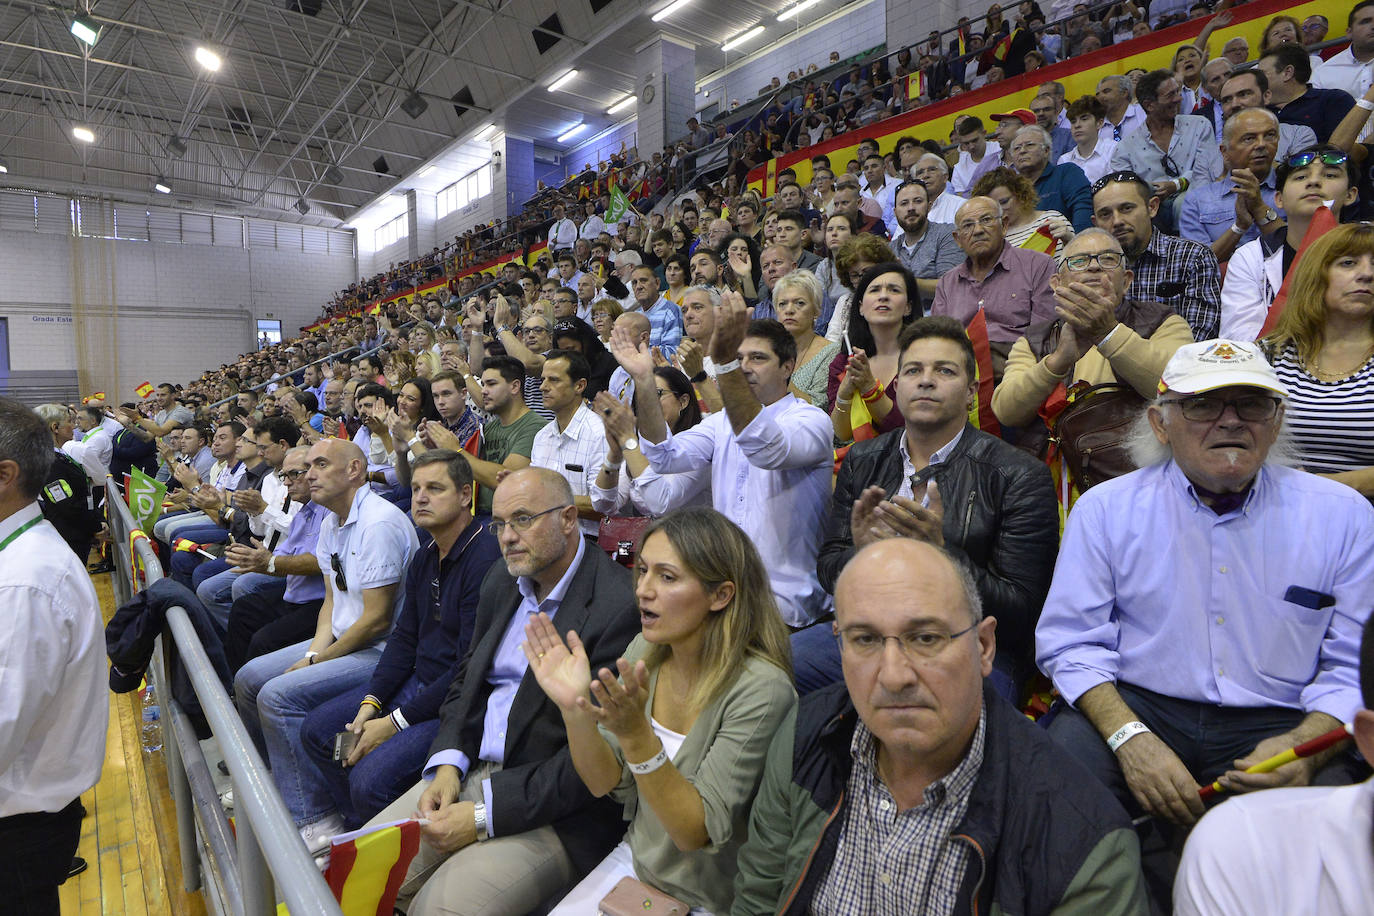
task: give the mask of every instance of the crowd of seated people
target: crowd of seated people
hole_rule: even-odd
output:
[[[448,294],[386,303],[115,410],[39,411],[76,465],[134,462],[169,481],[175,505],[152,530],[223,631],[240,712],[312,854],[345,829],[422,814],[424,841],[400,888],[406,913],[590,912],[626,876],[703,913],[1048,912],[1237,912],[1211,885],[1243,893],[1198,788],[1217,781],[1227,795],[1365,781],[1369,767],[1345,745],[1255,774],[1246,769],[1353,720],[1367,745],[1374,648],[1374,230],[1360,222],[1368,189],[1363,136],[1374,101],[1341,54],[1312,69],[1299,24],[1275,20],[1254,68],[1246,48],[1209,62],[1205,39],[1175,54],[1175,70],[1103,79],[1095,96],[1071,101],[1049,83],[990,127],[965,116],[947,138],[867,141],[852,164],[816,159],[811,183],[782,171],[773,199],[712,188],[664,212],[460,283]],[[1066,471],[1052,423],[1090,389],[1132,406],[1128,428],[1110,433],[1131,464],[1102,480]],[[1119,3],[1110,21],[1074,26],[1069,54],[1133,29],[1141,10]],[[629,572],[598,541],[601,522],[642,518]],[[1374,59],[1374,0],[1350,11],[1351,60]],[[1336,864],[1374,884],[1367,843]],[[1284,888],[1316,881],[1276,861],[1266,878]],[[332,756],[337,732],[357,739],[340,761]]]

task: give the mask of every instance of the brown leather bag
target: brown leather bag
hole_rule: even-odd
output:
[[[1058,450],[1074,484],[1081,493],[1097,484],[1135,470],[1136,466],[1126,447],[1132,426],[1149,404],[1129,385],[1111,383],[1079,388],[1070,391],[1071,401],[1055,419],[1051,439]]]
[[[655,889],[631,877],[623,877],[600,903],[598,909],[601,916],[641,916],[646,913],[652,916],[687,916],[691,908],[685,903]]]

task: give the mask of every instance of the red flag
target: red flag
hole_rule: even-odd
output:
[[[153,393],[154,387],[150,381],[146,381],[135,387],[135,393],[141,398],[146,398]]]
[[[1269,309],[1266,318],[1259,335],[1261,338],[1272,332],[1286,304],[1290,284],[1305,253],[1315,240],[1338,224],[1338,220],[1330,207],[1323,206],[1313,215],[1293,262],[1285,276],[1280,289]]]
[[[1021,243],[1019,247],[1029,250],[1036,251],[1052,256],[1057,248],[1058,242],[1048,227],[1043,225],[1038,228]]]
[[[421,824],[415,820],[406,820],[338,836],[333,839],[325,878],[341,909],[348,916],[392,913],[396,897],[409,865],[419,848]]]
[[[1012,41],[1011,35],[1003,35],[999,41],[994,46],[992,52],[992,56],[999,64],[1004,62],[1009,53]]]
[[[970,421],[979,429],[990,434],[1000,436],[1000,425],[993,412],[991,405],[994,383],[992,355],[984,310],[980,308],[965,330],[975,353],[978,372],[978,393],[976,406],[970,412]]]

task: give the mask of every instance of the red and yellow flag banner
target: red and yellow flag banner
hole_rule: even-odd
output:
[[[1058,245],[1058,241],[1047,226],[1041,225],[1020,244],[1019,248],[1040,252],[1053,257]]]
[[[324,876],[344,916],[392,916],[397,895],[411,861],[418,851],[421,835],[421,822],[410,818],[335,836],[331,843],[329,863]],[[278,916],[289,916],[287,905],[283,903],[278,906]]]
[[[980,308],[966,328],[966,333],[972,345],[976,359],[978,388],[976,401],[969,413],[969,420],[979,429],[992,435],[1000,436],[1000,424],[992,410],[991,404],[994,385],[994,374],[991,348],[988,336],[985,312]]]
[[[153,393],[154,387],[150,381],[145,381],[137,386],[135,389],[135,393],[141,398],[146,398]]]
[[[1286,305],[1290,287],[1296,272],[1311,244],[1324,234],[1338,225],[1338,221],[1330,206],[1322,206],[1313,216],[1292,263],[1284,278],[1280,289],[1271,304],[1259,335],[1260,339],[1273,331]]]

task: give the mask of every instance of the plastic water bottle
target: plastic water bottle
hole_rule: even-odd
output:
[[[143,692],[142,705],[142,717],[141,734],[142,747],[145,753],[154,753],[161,750],[163,741],[160,719],[160,710],[153,687],[150,683]]]

